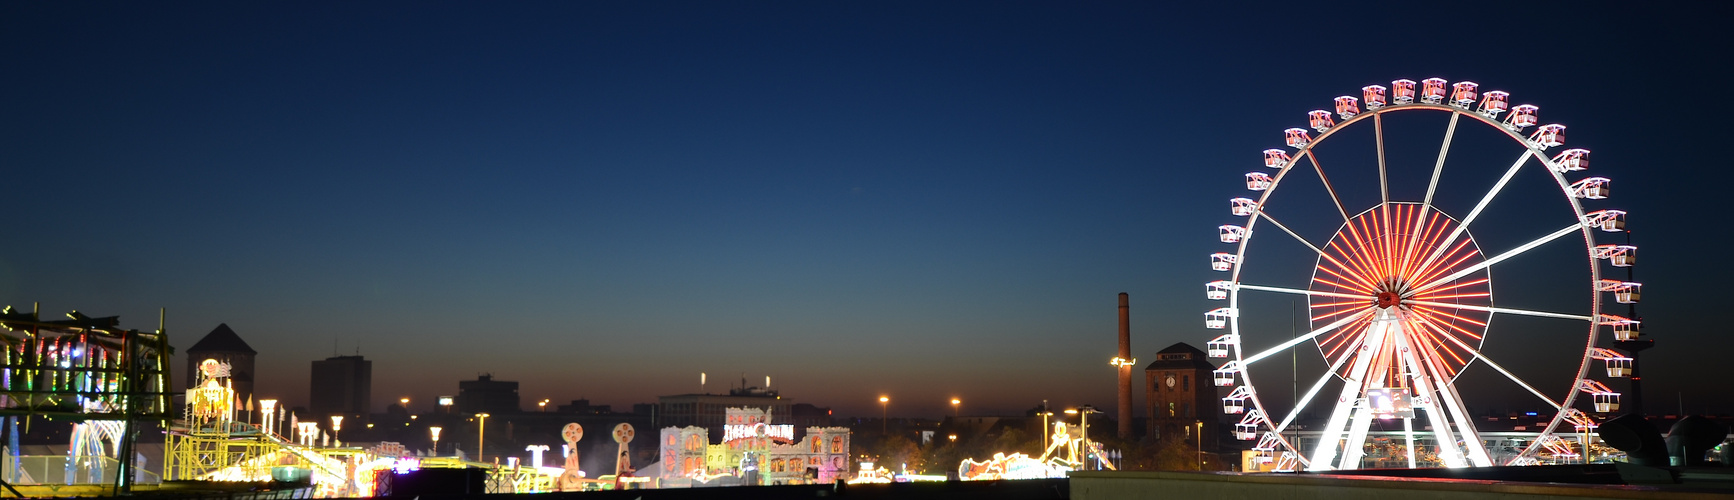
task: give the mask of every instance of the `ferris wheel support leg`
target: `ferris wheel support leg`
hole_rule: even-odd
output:
[[[1458,448],[1447,418],[1439,404],[1439,399],[1434,390],[1434,385],[1419,360],[1419,356],[1412,347],[1415,343],[1411,334],[1406,334],[1398,339],[1398,346],[1406,371],[1417,394],[1425,396],[1426,401],[1418,406],[1425,410],[1427,418],[1436,442],[1440,449],[1438,456],[1446,467],[1459,468],[1466,466],[1461,452]]]
[[[1492,466],[1491,461],[1466,411],[1461,404],[1462,399],[1436,357],[1423,355],[1422,360],[1435,379],[1439,381],[1436,391],[1443,405],[1456,425],[1459,434],[1464,443],[1463,449],[1465,457],[1471,465],[1479,467]]]
[[[1403,417],[1404,425],[1405,445],[1407,462],[1408,468],[1412,469],[1416,468],[1413,427],[1413,417]]]
[[[1365,452],[1364,445],[1372,418],[1373,412],[1366,397],[1357,399],[1347,438],[1344,443],[1343,452],[1337,467],[1338,470],[1358,470]]]
[[[1320,436],[1311,460],[1309,470],[1321,471],[1330,470],[1332,462],[1336,459],[1340,447],[1359,445],[1342,443],[1352,408],[1356,407],[1364,392],[1364,383],[1375,348],[1383,342],[1383,336],[1386,332],[1388,323],[1376,322],[1369,330],[1355,350],[1355,361],[1326,426]]]

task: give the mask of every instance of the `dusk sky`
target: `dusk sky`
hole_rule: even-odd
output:
[[[1134,353],[1142,366],[1175,341],[1201,347],[1218,332],[1203,328],[1209,258],[1232,197],[1246,196],[1242,174],[1260,170],[1260,154],[1336,97],[1399,78],[1471,80],[1540,107],[1542,122],[1568,125],[1567,146],[1593,150],[1592,174],[1612,178],[1612,197],[1593,206],[1630,210],[1646,330],[1658,344],[1642,358],[1651,413],[1733,411],[1727,312],[1734,278],[1727,208],[1734,13],[1722,2],[1586,5],[1582,2],[1255,4],[1227,1],[1219,8],[1097,2],[300,2],[112,3],[6,2],[0,7],[0,206],[10,235],[0,247],[0,305],[120,317],[126,327],[152,330],[165,307],[172,344],[183,350],[224,322],[259,351],[257,393],[305,405],[311,360],[358,352],[373,361],[374,411],[406,395],[417,412],[481,372],[520,382],[523,401],[580,399],[621,407],[697,390],[704,371],[712,393],[769,375],[786,398],[831,407],[840,415],[877,415],[882,394],[893,416],[939,417],[958,396],[967,415],[1092,403],[1112,413],[1117,292],[1130,292]],[[1583,243],[1565,240],[1561,261],[1528,256],[1494,289],[1497,304],[1588,309]],[[1486,349],[1554,394],[1564,392],[1584,340],[1535,341],[1529,323],[1495,321]],[[1562,209],[1560,192],[1520,181],[1499,198],[1508,212],[1471,228],[1488,253],[1569,223],[1570,217],[1519,228],[1531,205]],[[1515,156],[1467,139],[1440,206],[1461,216]],[[1462,389],[1472,408],[1532,407],[1539,403],[1498,378],[1486,390]],[[1429,170],[1445,121],[1415,125],[1409,172]],[[1325,241],[1342,219],[1315,206],[1286,216]],[[1377,202],[1375,171],[1344,166],[1337,177]],[[1579,275],[1520,272],[1563,261]],[[1294,271],[1310,273],[1311,256],[1293,255]]]

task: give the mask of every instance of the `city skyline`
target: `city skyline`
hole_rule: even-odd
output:
[[[951,415],[954,396],[967,414],[1016,413],[1041,403],[1114,407],[1116,294],[1129,292],[1134,380],[1159,350],[1181,341],[1200,348],[1219,332],[1203,327],[1208,258],[1244,174],[1333,97],[1398,78],[1472,80],[1541,107],[1542,120],[1570,125],[1569,146],[1594,150],[1592,173],[1614,179],[1609,202],[1631,212],[1646,327],[1658,344],[1643,355],[1649,412],[1728,412],[1732,385],[1716,369],[1729,350],[1713,311],[1732,272],[1712,260],[1732,239],[1715,226],[1729,102],[1711,97],[1730,74],[1725,5],[1672,5],[1598,9],[1551,3],[1504,6],[1474,27],[1448,15],[1384,22],[1384,3],[1336,10],[1123,4],[617,4],[109,5],[0,5],[0,46],[6,47],[0,170],[19,192],[0,204],[16,229],[41,238],[0,246],[0,305],[121,317],[123,327],[153,330],[161,307],[178,350],[225,323],[258,351],[255,393],[306,404],[310,361],[358,353],[373,362],[373,408],[408,397],[421,409],[481,373],[520,383],[523,401],[585,399],[619,408],[698,390],[701,371],[715,393],[745,373],[753,386],[767,374],[786,396],[852,416],[878,416],[882,394],[893,418]],[[1541,275],[1495,284],[1503,305],[1580,298],[1584,287]],[[1519,388],[1502,387],[1471,407],[1534,405]],[[1526,330],[1488,338],[1493,353],[1530,349]],[[1555,371],[1557,353],[1539,348],[1518,370]],[[1464,184],[1491,183],[1502,164],[1461,171]],[[1438,147],[1430,132],[1415,150]]]

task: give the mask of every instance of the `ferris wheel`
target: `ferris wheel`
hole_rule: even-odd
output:
[[[1229,359],[1214,371],[1214,384],[1230,391],[1222,401],[1224,412],[1240,417],[1233,436],[1254,443],[1254,459],[1275,471],[1359,469],[1374,421],[1382,427],[1401,418],[1408,467],[1416,467],[1416,434],[1434,441],[1433,460],[1447,467],[1496,465],[1465,402],[1483,388],[1461,386],[1459,376],[1473,364],[1481,364],[1542,401],[1553,412],[1538,436],[1498,460],[1501,465],[1523,465],[1576,453],[1555,432],[1595,428],[1590,414],[1618,411],[1619,394],[1591,376],[1599,360],[1609,378],[1630,376],[1631,358],[1597,345],[1600,332],[1611,331],[1614,341],[1635,340],[1640,322],[1603,311],[1614,303],[1633,304],[1640,299],[1640,283],[1604,278],[1602,266],[1629,267],[1636,262],[1636,248],[1626,244],[1597,244],[1597,232],[1624,232],[1626,212],[1609,209],[1586,211],[1585,204],[1609,196],[1609,178],[1579,175],[1590,164],[1587,149],[1548,150],[1564,145],[1565,125],[1538,125],[1538,106],[1509,106],[1508,92],[1478,92],[1478,83],[1430,79],[1363,87],[1361,97],[1337,96],[1334,111],[1310,111],[1310,129],[1286,129],[1287,149],[1264,150],[1264,170],[1245,174],[1246,188],[1256,194],[1229,200],[1230,213],[1243,221],[1218,227],[1220,240],[1234,249],[1211,255],[1211,267],[1228,278],[1206,283],[1206,298],[1227,303],[1204,314],[1207,328],[1228,330],[1206,344],[1209,357]],[[1564,296],[1588,299],[1568,311],[1499,307],[1493,303],[1493,283],[1505,270],[1498,265],[1516,257],[1573,235],[1581,236],[1584,245],[1575,266],[1588,265],[1588,281],[1562,284]],[[1543,168],[1557,188],[1510,196],[1563,198],[1574,215],[1499,248],[1482,249],[1471,228],[1488,229],[1501,225],[1482,216],[1520,170]],[[1523,359],[1495,359],[1482,344],[1502,315],[1563,322],[1577,343],[1549,346],[1547,355],[1573,359],[1577,370],[1534,384],[1508,369]],[[1462,197],[1477,202],[1465,213],[1446,213],[1439,204],[1441,177],[1460,127],[1487,126],[1516,157],[1500,177],[1477,181],[1492,188]],[[1392,113],[1450,114],[1423,197],[1394,200],[1386,163],[1387,135],[1394,126]],[[1371,128],[1378,169],[1378,201],[1370,206],[1349,206],[1329,176],[1357,174],[1321,165],[1317,148],[1345,130]],[[1295,374],[1293,408],[1272,407],[1253,382],[1253,369],[1302,343],[1314,343],[1322,357],[1322,373]],[[1290,312],[1247,308],[1255,294],[1284,294],[1306,302],[1310,331],[1272,333],[1269,328],[1243,327],[1243,318],[1286,315]],[[1301,250],[1313,264],[1307,284],[1257,282],[1244,273],[1284,246]],[[1291,174],[1322,184],[1326,206],[1309,211],[1274,210],[1270,204]],[[1312,443],[1304,443],[1293,430],[1302,414],[1328,415]],[[1327,239],[1295,229],[1297,218],[1329,214],[1321,227],[1337,227]],[[1252,246],[1255,226],[1261,237],[1299,242]]]

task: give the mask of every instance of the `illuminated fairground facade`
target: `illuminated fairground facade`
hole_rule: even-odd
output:
[[[1227,359],[1213,373],[1224,413],[1238,417],[1233,436],[1252,445],[1254,469],[1328,471],[1374,466],[1455,467],[1575,462],[1585,455],[1586,439],[1606,416],[1620,411],[1620,395],[1603,381],[1634,376],[1640,284],[1632,280],[1637,251],[1625,229],[1626,212],[1604,205],[1612,182],[1606,177],[1581,175],[1590,166],[1588,149],[1564,148],[1566,126],[1538,121],[1539,109],[1498,90],[1483,92],[1475,82],[1430,78],[1420,82],[1401,79],[1333,99],[1334,107],[1308,112],[1307,127],[1284,130],[1287,148],[1263,151],[1263,170],[1243,174],[1248,196],[1227,199],[1234,222],[1216,227],[1226,250],[1210,255],[1210,267],[1222,277],[1205,284],[1206,299],[1224,303],[1204,313],[1206,328],[1226,331],[1208,342],[1208,356]],[[1506,391],[1531,394],[1549,409],[1531,439],[1491,439],[1470,415],[1469,406],[1487,393]],[[1296,433],[1295,420],[1302,414],[1327,415],[1322,425]],[[1296,365],[1292,352],[1303,343],[1318,357]],[[1506,287],[1499,305],[1492,300],[1497,283]],[[1281,397],[1264,397],[1259,388],[1274,389]],[[1473,367],[1480,378],[1460,377]],[[1292,384],[1268,384],[1292,376]]]
[[[850,429],[842,427],[809,427],[799,441],[794,439],[794,425],[771,423],[771,415],[761,408],[726,408],[723,442],[712,445],[707,428],[695,426],[663,428],[659,442],[659,454],[661,458],[660,487],[679,487],[705,485],[726,477],[733,477],[736,484],[751,485],[800,484],[809,482],[828,483],[848,475]]]
[[[160,322],[156,332],[120,329],[118,317],[91,318],[74,311],[64,320],[43,320],[36,308],[24,313],[7,306],[0,314],[0,338],[6,345],[0,363],[0,413],[9,419],[9,453],[5,458],[4,480],[10,494],[51,495],[43,486],[65,494],[87,495],[120,494],[132,490],[136,483],[157,482],[137,469],[134,460],[116,458],[133,457],[140,423],[165,421],[170,418],[169,343]],[[17,419],[27,416],[74,422],[69,452],[66,457],[19,457]],[[27,463],[45,465],[40,469],[23,466]]]

